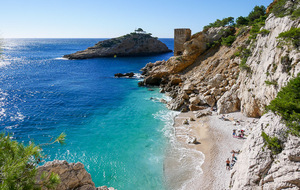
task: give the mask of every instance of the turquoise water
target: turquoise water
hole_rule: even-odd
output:
[[[0,63],[0,130],[13,133],[15,140],[26,143],[33,141],[38,144],[45,143],[62,132],[67,133],[66,145],[62,146],[57,144],[44,148],[44,154],[47,155],[46,161],[57,159],[83,163],[97,186],[105,185],[114,187],[119,190],[128,189],[166,189],[163,168],[166,150],[169,140],[166,135],[172,122],[169,111],[156,99],[150,99],[151,97],[162,98],[157,89],[150,91],[146,88],[140,88],[137,84],[139,79],[114,78],[112,74],[120,72],[131,72],[139,73],[139,69],[143,67],[146,63],[169,58],[173,53],[169,53],[150,57],[122,58],[102,58],[86,60],[64,60],[59,58],[63,55],[84,49],[95,44],[101,39],[4,39],[3,54]],[[170,49],[173,49],[173,39],[162,39]]]

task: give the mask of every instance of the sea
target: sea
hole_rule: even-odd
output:
[[[160,93],[158,88],[137,87],[140,80],[140,69],[150,62],[161,60],[166,60],[174,54],[172,52],[153,56],[133,57],[100,58],[81,60],[72,60],[62,59],[63,55],[86,49],[104,39],[2,39],[0,43],[0,131],[11,134],[13,140],[27,144],[34,142],[37,145],[51,142],[63,132],[67,135],[64,146],[57,143],[43,147],[44,162],[57,159],[83,163],[86,169],[90,174],[96,186],[106,185],[120,190],[135,189],[150,190],[157,189],[161,190],[169,189],[164,172],[164,165],[167,153],[172,142],[174,142],[173,119],[179,112],[167,110],[164,104],[159,101],[161,98],[168,99],[165,95]],[[134,72],[136,76],[132,79],[126,78],[115,78],[114,73]],[[159,39],[173,50],[174,39]]]

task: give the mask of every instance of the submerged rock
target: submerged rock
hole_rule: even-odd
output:
[[[92,47],[90,47],[85,50],[81,51],[71,54],[62,56],[65,58],[72,59],[85,59],[101,57],[113,57],[136,56],[144,56],[169,52],[173,52],[167,46],[156,38],[152,37],[151,34],[141,33],[132,33],[123,36],[102,41],[99,42]]]

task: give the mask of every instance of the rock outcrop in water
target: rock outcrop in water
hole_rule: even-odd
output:
[[[49,174],[53,172],[59,175],[61,183],[55,188],[58,190],[111,190],[115,190],[112,187],[108,188],[105,186],[100,187],[96,187],[91,178],[91,176],[85,169],[83,164],[79,162],[77,163],[70,163],[70,164],[66,161],[55,160],[53,161],[45,163],[43,166],[38,167],[37,179],[41,179],[40,178],[43,172],[45,172]]]
[[[167,46],[156,38],[152,37],[151,34],[143,33],[132,33],[123,36],[102,41],[99,42],[92,47],[90,47],[83,51],[79,51],[75,53],[63,56],[64,58],[73,59],[85,59],[101,57],[112,57],[116,56],[120,57],[129,56],[144,56],[157,54],[169,52],[173,52]]]

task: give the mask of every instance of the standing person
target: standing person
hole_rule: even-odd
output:
[[[236,156],[235,158],[235,153],[233,153],[232,156],[232,160],[237,160]]]
[[[233,136],[236,136],[236,129],[233,129]]]
[[[226,163],[226,169],[229,170],[230,170],[230,162],[229,158],[227,158]]]

